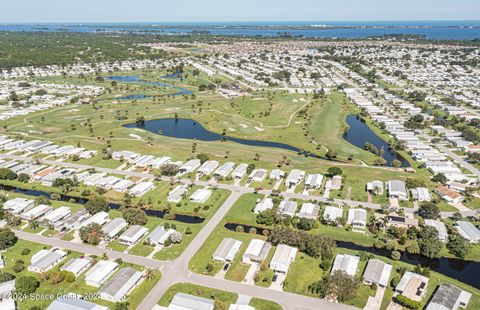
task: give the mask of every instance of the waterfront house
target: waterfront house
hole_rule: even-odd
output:
[[[270,269],[274,270],[276,272],[287,274],[289,269],[290,265],[295,259],[298,249],[284,244],[279,244],[277,247],[269,265]]]
[[[232,238],[224,238],[219,245],[215,251],[212,257],[213,260],[218,261],[224,262],[229,261],[233,261],[233,260],[238,252],[242,244],[242,242]]]

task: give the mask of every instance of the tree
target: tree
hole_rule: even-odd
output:
[[[471,246],[470,245],[466,239],[460,235],[456,235],[456,236],[451,237],[448,243],[447,242],[447,247],[450,253],[461,259],[463,259],[469,254],[471,250]]]
[[[308,231],[309,231],[318,227],[318,224],[316,220],[307,218],[300,218],[297,224],[297,228],[301,230]]]
[[[177,165],[171,164],[165,164],[167,165],[162,165],[160,168],[160,174],[164,176],[173,176],[177,174],[179,170],[179,168]]]
[[[130,208],[122,208],[122,217],[131,225],[144,225],[148,222],[148,218],[146,214],[142,209],[133,207],[128,207]]]
[[[22,182],[23,183],[28,183],[28,182],[30,178],[28,174],[24,173],[20,173],[18,176],[18,181]]]
[[[17,174],[10,169],[8,168],[0,168],[0,180],[13,180],[17,178]]]
[[[438,218],[440,214],[440,210],[438,206],[434,203],[433,202],[423,201],[422,203],[421,201],[419,208],[417,212],[422,218],[427,219],[436,219]]]
[[[197,155],[197,159],[199,159],[202,164],[207,161],[209,160],[209,156],[208,155],[204,153],[201,153]]]
[[[129,303],[127,302],[118,302],[114,304],[114,310],[128,310],[129,308]]]
[[[407,178],[405,182],[406,186],[407,187],[411,189],[413,188],[422,187],[426,187],[426,185],[424,181],[417,179],[411,178]]]
[[[426,226],[420,232],[418,237],[418,241],[421,253],[426,257],[431,258],[440,258],[440,252],[442,248],[442,244],[439,239],[438,235],[438,231],[434,227]]]
[[[169,238],[170,239],[172,243],[181,243],[182,239],[182,236],[180,232],[175,231],[175,232],[172,233]]]
[[[13,232],[8,228],[1,228],[0,231],[0,250],[4,250],[12,246],[17,242],[17,238]]]
[[[272,226],[279,221],[279,217],[276,211],[272,209],[268,209],[266,210],[258,213],[256,217],[256,223],[259,224],[268,226]]]
[[[448,181],[447,177],[442,173],[437,173],[439,174],[434,175],[432,179],[433,182],[441,183],[442,184],[446,184]]]
[[[35,277],[31,276],[23,276],[16,279],[15,285],[16,289],[16,293],[23,295],[28,295],[36,291],[40,284],[38,280]]]
[[[343,174],[343,170],[341,168],[337,167],[332,167],[328,168],[328,174],[330,174],[332,176],[341,175]]]
[[[356,297],[360,284],[359,280],[355,278],[350,276],[343,271],[336,271],[332,274],[330,274],[321,280],[316,282],[309,286],[309,290],[313,293],[317,294],[322,298],[335,299],[341,302],[348,301]]]
[[[102,211],[107,212],[109,209],[109,205],[107,201],[104,197],[97,195],[90,198],[85,205],[86,210],[92,215]]]
[[[394,159],[396,160],[393,160],[391,164],[392,164],[392,167],[399,168],[401,165],[401,161]]]
[[[102,233],[102,228],[99,224],[93,223],[92,223],[87,226],[81,228],[79,233],[80,235],[80,239],[84,242],[88,244],[94,245],[98,245],[104,236],[103,231]]]
[[[2,283],[10,281],[14,279],[16,277],[12,274],[7,272],[1,271],[0,272],[0,283]]]

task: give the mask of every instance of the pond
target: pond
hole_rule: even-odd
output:
[[[174,96],[191,95],[194,93],[184,88],[169,85],[164,83],[151,81],[146,80],[141,78],[137,75],[126,75],[124,76],[108,76],[107,79],[115,81],[117,81],[125,83],[144,83],[158,87],[172,88],[173,89],[177,90],[177,92],[170,94],[167,95],[170,96]]]
[[[199,123],[192,119],[174,118],[167,118],[163,119],[158,119],[145,121],[145,122],[141,127],[135,123],[126,124],[124,127],[129,128],[135,128],[139,127],[153,133],[169,137],[184,139],[189,139],[203,141],[220,141],[225,140],[239,143],[244,145],[265,147],[278,148],[293,151],[299,153],[305,154],[305,152],[293,146],[286,144],[274,142],[255,140],[250,140],[231,137],[217,134],[206,129]],[[308,156],[314,157],[318,157],[316,154],[307,153]]]
[[[431,270],[460,281],[476,288],[480,289],[480,282],[477,277],[480,273],[480,262],[468,261],[455,258],[447,258],[443,257],[438,259],[430,259],[421,255],[414,255],[403,252],[400,261],[413,265],[419,265],[430,268]],[[339,248],[343,248],[358,251],[363,251],[377,255],[390,258],[391,251],[383,249],[377,249],[373,247],[362,246],[351,242],[340,241],[336,241],[336,246]],[[270,231],[268,229],[257,226],[232,223],[227,223],[223,226],[230,231],[236,231],[237,226],[242,226],[245,233],[249,233],[250,229],[254,228],[257,235],[263,235],[264,230]]]
[[[50,199],[52,194],[48,192],[37,190],[24,189],[12,186],[0,185],[0,190],[10,191],[26,195],[35,197],[44,196]],[[197,224],[204,223],[205,219],[201,217],[182,214],[175,214],[174,220],[180,222],[190,224]],[[60,201],[74,201],[74,203],[85,205],[89,200],[86,198],[64,195],[60,194]],[[144,209],[145,213],[149,216],[162,218],[166,215],[164,211],[158,210]],[[120,209],[122,205],[115,203],[109,202],[110,209],[116,210]]]
[[[387,164],[391,166],[393,160],[399,160],[401,163],[401,167],[408,167],[410,166],[407,160],[406,160],[396,152],[390,148],[389,144],[381,138],[371,129],[368,126],[363,119],[351,113],[347,118],[347,122],[349,126],[348,130],[343,136],[343,138],[352,144],[358,147],[363,149],[366,142],[373,144],[379,151],[383,148],[384,152],[382,157],[386,160]]]

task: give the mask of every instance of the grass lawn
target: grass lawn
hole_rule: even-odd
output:
[[[284,287],[285,291],[306,295],[313,296],[315,295],[308,291],[308,286],[317,281],[321,279],[326,273],[319,267],[320,263],[320,259],[316,259],[302,253],[298,253],[294,262],[290,266],[286,279],[284,283]]]
[[[252,298],[250,301],[249,305],[253,307],[257,310],[282,310],[283,308],[278,304],[272,301],[269,301],[257,298]]]

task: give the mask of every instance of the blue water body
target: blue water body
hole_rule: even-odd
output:
[[[383,158],[387,161],[387,164],[391,166],[393,160],[399,160],[401,163],[401,167],[409,167],[408,161],[406,160],[396,152],[390,148],[389,144],[381,138],[371,129],[368,126],[362,119],[351,113],[347,118],[347,124],[349,125],[349,129],[343,136],[343,138],[352,144],[360,148],[364,147],[365,143],[370,143],[376,146],[379,151],[383,148],[384,150]]]
[[[141,127],[141,128],[153,133],[175,138],[196,140],[203,141],[220,141],[225,140],[235,142],[240,144],[252,146],[277,148],[292,151],[299,153],[303,152],[298,148],[287,144],[267,141],[241,139],[217,134],[206,129],[199,123],[191,119],[176,118],[164,118],[166,119],[147,120]],[[139,127],[136,123],[123,125],[127,128],[135,128]],[[315,157],[319,157],[313,154],[307,154],[308,156]]]
[[[133,95],[129,95],[122,97],[121,97],[116,100],[138,100],[145,99],[153,97],[151,96],[139,94],[135,94]]]
[[[173,86],[163,83],[145,80],[141,78],[137,75],[126,75],[124,76],[111,76],[107,77],[107,79],[121,82],[126,83],[143,83],[159,87],[165,87],[175,89],[177,90],[177,92],[170,94],[167,95],[171,96],[175,96],[190,95],[194,93],[184,88]],[[145,95],[132,95],[135,96],[147,96]]]
[[[310,38],[361,38],[396,34],[421,35],[434,40],[471,40],[480,38],[480,21],[346,21],[333,21],[323,22],[319,21],[299,22],[282,22],[231,22],[191,23],[106,23],[64,24],[0,24],[0,31],[49,32],[77,32],[90,33],[100,31],[130,31],[155,34],[188,34],[194,31],[208,31],[211,35],[258,36],[277,36],[283,32],[287,32],[294,36],[302,36]],[[331,28],[292,29],[288,27],[299,27],[312,25],[325,25]],[[259,29],[254,27],[260,27],[275,26],[275,29]]]

